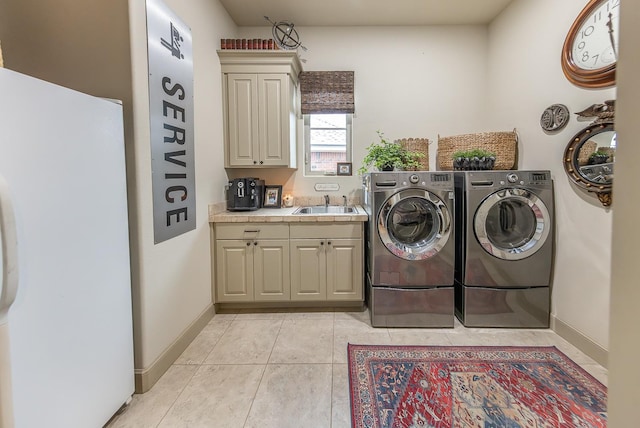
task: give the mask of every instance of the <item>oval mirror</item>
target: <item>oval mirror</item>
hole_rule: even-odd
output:
[[[616,134],[613,121],[596,121],[575,135],[566,148],[564,155],[564,167],[570,179],[582,189],[595,193],[602,204],[608,207],[611,203],[611,197],[614,169],[616,142]]]

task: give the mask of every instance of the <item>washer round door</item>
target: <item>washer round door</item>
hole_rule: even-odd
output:
[[[378,231],[380,238],[388,250],[396,256],[406,260],[423,260],[435,256],[444,246],[448,241],[451,231],[451,214],[444,202],[436,195],[426,190],[418,189],[407,189],[394,194],[385,201],[379,212],[377,221]]]
[[[479,242],[486,252],[500,259],[509,260],[520,260],[535,254],[547,240],[552,224],[549,211],[543,201],[538,198],[534,193],[522,188],[506,188],[498,191],[485,198],[476,211],[474,219],[474,231]]]

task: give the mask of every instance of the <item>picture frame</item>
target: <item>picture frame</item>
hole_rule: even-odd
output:
[[[263,203],[263,208],[281,208],[282,198],[282,185],[265,185]]]
[[[351,176],[352,174],[352,163],[350,162],[339,162],[337,163],[337,167],[336,174],[339,176]]]

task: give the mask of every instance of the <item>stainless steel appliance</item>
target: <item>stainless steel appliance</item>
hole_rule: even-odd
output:
[[[550,281],[553,258],[553,244],[554,212],[553,187],[550,171],[473,171],[455,173],[456,211],[456,315],[465,326],[486,327],[549,327]]]
[[[227,209],[230,211],[246,211],[259,209],[262,205],[264,190],[264,181],[257,178],[237,178],[230,181],[226,187],[227,205]]]
[[[365,209],[369,216],[367,231],[367,293],[372,325],[379,327],[452,327],[454,320],[454,232],[453,227],[454,189],[453,172],[379,172],[365,175],[363,182]]]

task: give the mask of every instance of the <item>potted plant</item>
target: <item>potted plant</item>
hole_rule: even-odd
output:
[[[381,171],[390,171],[394,169],[404,169],[421,166],[419,161],[423,154],[406,150],[400,144],[387,140],[382,132],[376,131],[380,140],[379,142],[375,142],[367,147],[367,153],[363,160],[363,164],[359,171],[360,174],[364,174],[372,166]]]
[[[453,160],[453,166],[454,170],[492,170],[495,163],[496,157],[495,153],[481,149],[473,149],[471,150],[455,152],[452,156]]]
[[[591,165],[606,163],[609,157],[609,153],[604,151],[598,150],[589,155],[588,164]]]

